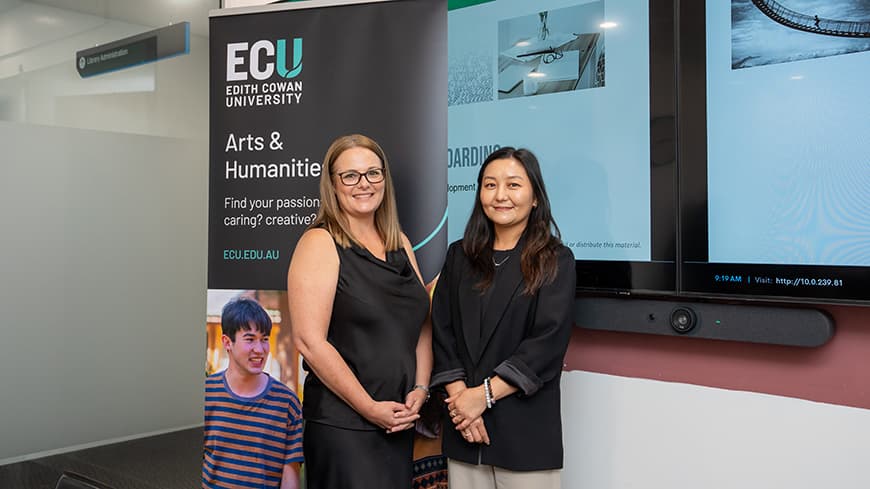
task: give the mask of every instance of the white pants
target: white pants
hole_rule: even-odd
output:
[[[512,471],[488,465],[474,465],[461,462],[448,458],[448,489],[561,489],[561,470],[523,471]]]

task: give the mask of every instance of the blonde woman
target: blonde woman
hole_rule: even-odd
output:
[[[400,230],[389,166],[383,150],[374,140],[359,134],[336,138],[326,153],[320,184],[321,207],[317,218],[297,244],[288,272],[289,311],[294,340],[308,370],[303,397],[305,474],[308,488],[411,488],[413,455],[413,426],[427,397],[432,360],[429,300],[408,238]]]

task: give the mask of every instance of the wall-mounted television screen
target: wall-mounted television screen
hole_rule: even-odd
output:
[[[451,241],[461,237],[476,194],[476,178],[481,164],[489,153],[501,146],[528,147],[538,156],[563,242],[575,252],[579,289],[618,293],[675,294],[676,288],[675,114],[673,12],[672,1],[604,0],[516,0],[472,1],[451,1],[448,16],[448,202],[449,210],[448,235]]]
[[[782,300],[867,303],[870,299],[870,92],[870,2],[854,0],[710,0],[680,3],[680,129],[681,269],[679,289],[686,295],[720,296]]]
[[[639,1],[629,0],[468,0],[451,2],[448,17],[448,127],[449,239],[460,238],[474,198],[478,167],[489,152],[504,145],[528,147],[538,155],[564,242],[574,251],[580,291],[593,293],[747,300],[870,303],[870,90],[870,5],[866,1],[766,0]]]

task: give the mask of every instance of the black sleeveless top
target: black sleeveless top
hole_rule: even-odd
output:
[[[429,311],[429,300],[427,292],[419,280],[404,249],[387,252],[384,262],[364,248],[354,245],[344,248],[336,244],[340,265],[339,275],[327,337],[365,389],[374,400],[404,402],[405,395],[414,387],[416,374],[416,347],[422,325]],[[303,365],[308,372],[305,382],[303,404],[304,420],[350,429],[369,430],[380,429],[355,411],[320,381],[307,365]]]

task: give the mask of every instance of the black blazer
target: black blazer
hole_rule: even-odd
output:
[[[522,293],[525,286],[518,257],[504,264],[492,294],[486,316],[481,323],[481,294],[473,287],[479,280],[461,246],[461,240],[450,245],[445,263],[434,292],[432,313],[434,364],[432,385],[437,387],[463,378],[470,388],[482,384],[485,377],[497,375],[519,389],[518,393],[500,400],[482,416],[491,441],[490,446],[466,442],[455,429],[444,408],[443,413],[443,451],[446,456],[470,464],[480,463],[517,471],[558,469],[562,467],[563,457],[559,381],[572,326],[576,278],[574,256],[564,245],[559,253],[558,274],[553,283],[543,286],[533,297]]]

